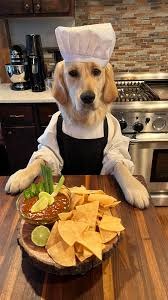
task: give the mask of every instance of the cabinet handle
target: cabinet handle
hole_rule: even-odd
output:
[[[8,117],[13,118],[24,118],[24,115],[20,114],[22,115],[14,115],[12,114]]]
[[[8,135],[12,135],[12,131],[11,130],[7,132]]]
[[[25,10],[28,11],[30,7],[28,3],[27,2],[24,6]]]
[[[40,3],[37,3],[36,6],[37,11],[40,11],[41,8]]]

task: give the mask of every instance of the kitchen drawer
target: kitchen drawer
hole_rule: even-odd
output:
[[[5,122],[5,125],[16,125],[14,126],[20,125],[33,124],[34,122],[33,105],[25,104],[26,105],[20,104],[0,104],[1,115],[1,119],[4,124]]]
[[[56,103],[50,103],[46,104],[38,104],[37,107],[38,116],[40,124],[38,125],[43,126],[47,126],[53,114],[57,112],[58,110],[58,105],[57,107]]]

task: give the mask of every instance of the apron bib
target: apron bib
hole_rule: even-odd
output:
[[[62,171],[62,174],[67,175],[96,175],[100,174],[102,167],[103,155],[104,149],[107,143],[108,137],[108,126],[106,117],[104,123],[104,137],[93,139],[82,139],[74,138],[62,132],[62,126],[63,120],[61,115],[59,115],[57,123],[57,140],[61,157],[63,158],[64,163]]]

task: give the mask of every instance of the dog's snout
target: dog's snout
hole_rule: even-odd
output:
[[[84,92],[80,95],[80,97],[83,102],[83,103],[88,104],[94,103],[93,102],[95,98],[95,93],[92,91],[89,90]]]

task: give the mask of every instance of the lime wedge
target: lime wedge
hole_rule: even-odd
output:
[[[35,227],[31,234],[31,239],[34,244],[41,247],[44,247],[46,244],[50,234],[50,230],[45,226],[41,225],[36,227]]]
[[[53,204],[55,200],[53,196],[46,192],[43,191],[39,193],[39,200],[41,200],[45,198],[48,199],[48,205],[49,205]]]
[[[31,208],[31,213],[33,213],[41,211],[45,209],[48,205],[48,199],[46,198],[42,198],[44,199],[39,200],[36,202],[35,203]]]

